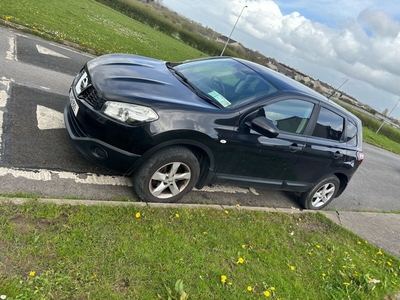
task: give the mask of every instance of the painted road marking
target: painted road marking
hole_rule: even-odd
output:
[[[82,174],[70,172],[54,171],[44,169],[32,170],[34,171],[10,168],[0,168],[0,177],[10,175],[16,178],[22,178],[40,181],[49,181],[55,178],[64,179],[69,179],[82,184],[106,185],[119,186],[124,186],[133,187],[130,177],[118,176],[103,175],[88,173]],[[228,194],[239,193],[243,193],[247,194],[249,190],[244,188],[221,186],[215,186],[211,187],[205,187],[201,190],[194,189],[194,191],[217,192],[230,193]]]
[[[63,118],[63,114],[53,109],[48,108],[44,106],[38,105],[37,106],[36,112],[37,120],[37,125],[40,130],[54,129],[58,129],[65,128],[64,120]]]
[[[8,37],[9,47],[9,49],[6,53],[6,59],[9,60],[13,60],[17,61],[17,58],[15,56],[15,38],[13,37]]]
[[[2,157],[3,141],[3,122],[4,110],[6,106],[9,92],[10,84],[13,80],[8,79],[4,77],[2,77],[0,81],[0,161]]]
[[[43,54],[57,57],[61,58],[65,58],[69,59],[70,58],[62,54],[57,52],[44,47],[39,45],[36,45],[36,47],[39,53]]]

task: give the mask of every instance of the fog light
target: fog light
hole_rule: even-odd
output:
[[[96,146],[97,147],[92,147],[91,150],[92,155],[98,159],[102,159],[103,160],[107,158],[108,156],[106,151],[105,150],[101,148]]]

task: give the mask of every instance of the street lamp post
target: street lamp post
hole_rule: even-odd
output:
[[[243,7],[236,21],[228,38],[220,55],[221,56],[222,56],[229,42],[233,32],[234,31],[237,24],[245,8],[247,8],[247,5]]]
[[[399,99],[393,108],[386,117],[387,119],[396,107],[400,101],[400,99]],[[384,124],[385,123],[385,119],[384,118],[382,123],[376,132],[377,135],[378,133]]]

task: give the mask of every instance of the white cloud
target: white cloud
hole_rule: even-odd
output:
[[[400,27],[398,23],[391,19],[385,12],[381,11],[373,11],[366,9],[361,11],[357,19],[365,23],[365,26],[372,31],[375,35],[385,37],[390,37],[394,38],[398,36]]]

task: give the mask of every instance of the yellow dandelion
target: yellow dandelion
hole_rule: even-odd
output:
[[[139,212],[137,212],[135,216],[136,218],[140,218],[141,217],[141,213]]]
[[[29,274],[29,276],[34,277],[36,273],[34,272],[36,271],[30,271]]]
[[[323,272],[322,277],[326,277],[326,274],[324,273]]]
[[[228,210],[223,211],[226,213],[224,214],[229,214]]]
[[[396,272],[392,274],[396,277],[398,276],[398,273]]]
[[[295,269],[295,267],[294,266],[290,266],[290,270],[294,271]]]
[[[225,275],[221,275],[221,282],[224,283],[226,282],[227,278],[227,276]]]
[[[348,267],[346,266],[342,266],[342,268],[346,269]]]
[[[242,244],[241,246],[244,250],[246,248],[246,244]]]
[[[271,286],[270,289],[271,291],[275,291],[275,287]]]
[[[312,253],[313,252],[308,252],[308,256],[309,254],[311,257]]]
[[[316,247],[317,248],[319,248],[317,249],[321,248],[321,246],[317,244]]]
[[[204,230],[203,235],[207,235],[209,233],[205,231]]]
[[[391,262],[388,261],[387,263],[390,267],[392,265]]]
[[[240,207],[240,204],[236,204],[236,207]]]
[[[302,218],[298,218],[298,221],[302,221]]]
[[[233,283],[232,282],[228,282],[228,285],[232,285]]]
[[[380,250],[375,254],[380,255],[382,255],[383,254],[381,250]]]
[[[251,286],[248,286],[247,289],[250,293],[253,289]]]
[[[178,218],[181,216],[179,214],[175,214],[175,217]]]
[[[267,290],[263,292],[264,296],[266,297],[270,297],[271,293],[270,295],[270,292]]]
[[[343,283],[345,286],[349,286],[351,284],[349,282],[345,282]]]
[[[326,260],[329,262],[331,262],[331,259],[329,258]]]
[[[362,243],[359,241],[357,241],[357,244],[360,245]]]
[[[12,18],[10,16],[6,16],[5,19],[7,21],[8,21]]]
[[[244,260],[241,256],[237,261],[236,263],[239,264],[243,264],[244,262]]]

